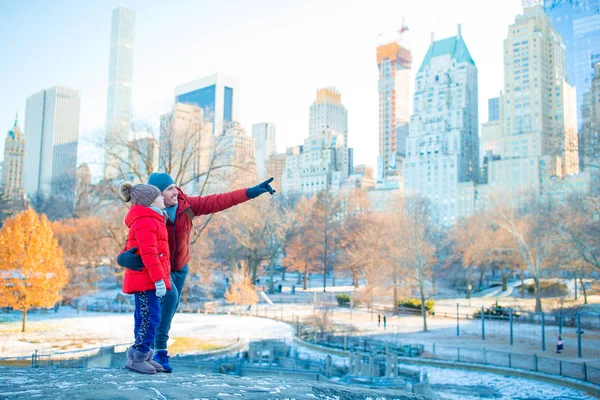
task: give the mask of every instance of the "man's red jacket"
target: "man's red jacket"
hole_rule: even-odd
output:
[[[178,271],[184,267],[190,261],[190,236],[193,226],[192,219],[196,216],[211,214],[224,210],[249,200],[246,194],[246,189],[240,189],[226,193],[203,196],[189,196],[185,194],[178,187],[178,200],[177,215],[174,226],[171,222],[167,222],[167,229],[169,236],[169,245],[171,253],[171,265],[173,271]]]
[[[133,205],[129,210],[125,218],[125,223],[129,229],[125,250],[136,247],[145,267],[140,271],[126,269],[122,286],[123,292],[130,294],[155,289],[155,281],[164,280],[168,290],[171,290],[170,273],[170,256],[167,230],[165,224],[165,216],[148,207]]]
[[[196,216],[211,214],[224,210],[249,200],[246,194],[246,188],[240,189],[226,193],[203,196],[189,196],[184,193],[178,187],[178,199],[177,216],[175,220],[175,224],[167,221],[167,228],[171,258],[171,270],[178,271],[184,267],[190,260],[190,237],[193,226],[192,219]]]

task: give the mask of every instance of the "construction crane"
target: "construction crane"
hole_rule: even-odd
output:
[[[403,17],[402,20],[402,24],[400,28],[397,32],[400,34],[400,38],[402,39],[404,33],[409,30],[408,26],[405,23],[405,17]]]

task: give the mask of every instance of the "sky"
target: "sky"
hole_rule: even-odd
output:
[[[458,23],[462,24],[462,35],[478,69],[479,85],[479,122],[487,122],[487,99],[498,96],[503,84],[503,41],[507,35],[508,27],[522,10],[520,0],[225,0],[176,0],[172,1],[142,0],[1,0],[0,5],[0,45],[3,61],[0,65],[0,130],[3,134],[0,146],[3,155],[4,135],[12,126],[17,112],[23,130],[26,99],[37,91],[59,85],[81,91],[80,141],[78,163],[89,162],[94,155],[91,145],[103,132],[106,115],[111,15],[114,8],[122,6],[136,11],[132,105],[134,118],[158,125],[159,115],[168,111],[174,102],[174,86],[219,72],[237,78],[240,83],[240,122],[250,136],[252,123],[271,122],[276,124],[278,149],[281,153],[287,147],[301,144],[308,135],[309,109],[320,87],[335,87],[341,94],[341,99],[348,111],[349,127],[349,146],[354,148],[355,164],[367,163],[376,168],[378,151],[378,108],[376,47],[379,42],[395,38],[404,18],[409,30],[402,38],[413,54],[413,79],[431,42],[431,31],[437,40],[456,35]]]

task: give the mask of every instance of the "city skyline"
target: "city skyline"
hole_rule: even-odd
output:
[[[508,4],[484,6],[475,1],[462,1],[460,7],[440,1],[428,6],[381,1],[366,6],[357,2],[353,8],[339,1],[327,1],[318,5],[262,1],[267,7],[252,8],[239,2],[234,7],[195,2],[192,6],[210,17],[200,32],[190,33],[189,16],[158,4],[150,9],[135,1],[91,3],[84,8],[72,7],[65,14],[65,31],[36,42],[30,41],[33,35],[49,23],[42,10],[54,15],[75,3],[67,1],[57,3],[49,11],[47,5],[33,1],[26,3],[27,7],[7,6],[3,21],[17,36],[24,28],[29,32],[17,48],[11,41],[3,47],[17,54],[24,54],[28,66],[20,71],[11,66],[3,65],[3,76],[9,76],[9,89],[17,81],[11,98],[0,100],[0,119],[12,119],[15,111],[23,112],[26,94],[54,84],[64,84],[82,91],[81,139],[85,140],[101,131],[105,114],[107,80],[105,67],[109,59],[110,13],[115,7],[124,6],[137,12],[133,100],[134,117],[148,120],[158,126],[160,114],[172,107],[174,86],[218,72],[236,77],[242,86],[240,123],[249,131],[253,123],[268,120],[278,124],[278,151],[299,144],[306,135],[307,115],[304,105],[310,101],[317,87],[334,86],[344,95],[349,113],[349,147],[355,147],[355,163],[376,166],[378,121],[377,67],[373,62],[377,46],[383,38],[376,34],[393,32],[400,27],[403,14],[410,29],[405,38],[416,60],[426,53],[431,31],[438,37],[449,36],[460,21],[475,58],[485,60],[479,68],[481,77],[479,102],[481,107],[502,88],[497,78],[502,72],[502,42],[505,37],[505,28],[521,10],[520,2],[516,0]],[[40,73],[32,73],[40,59],[47,59],[49,51],[63,50],[65,58],[78,58],[77,68],[66,68],[59,58],[53,58]],[[84,18],[91,29],[79,33],[90,45],[85,50],[71,39],[76,25]],[[32,7],[41,12],[25,24],[15,25],[12,21]],[[212,20],[224,16],[231,17],[231,33]],[[297,29],[307,18],[311,20],[311,25],[322,26],[313,33]],[[485,12],[495,15],[493,23],[477,16]],[[158,14],[165,15],[160,24],[152,24]],[[334,18],[335,24],[321,24]],[[188,51],[202,46],[203,51]],[[238,62],[242,59],[261,62]],[[34,30],[29,24],[39,24]],[[243,16],[243,23],[235,24]],[[31,77],[27,81],[18,76]],[[283,88],[282,77],[287,78]]]

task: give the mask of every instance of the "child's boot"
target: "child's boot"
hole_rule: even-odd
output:
[[[144,352],[131,348],[129,348],[127,352],[127,357],[128,359],[125,367],[130,370],[136,372],[146,374],[154,374],[157,372],[155,368],[145,360],[148,358],[149,352]]]

